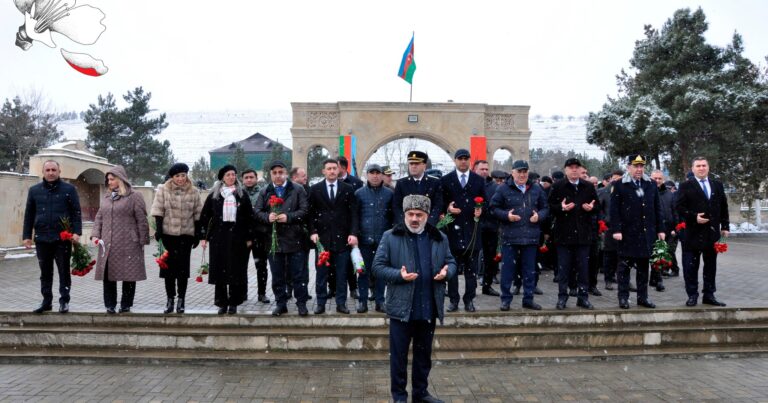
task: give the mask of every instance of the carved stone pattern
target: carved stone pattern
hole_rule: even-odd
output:
[[[514,115],[510,114],[486,114],[485,119],[485,130],[506,131],[514,131],[515,127],[514,122]]]
[[[331,129],[338,129],[339,125],[339,112],[314,111],[316,112],[309,111],[307,118],[307,124],[308,128]]]

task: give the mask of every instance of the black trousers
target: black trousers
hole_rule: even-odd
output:
[[[227,284],[226,281],[219,281],[215,284],[214,303],[216,307],[238,306],[244,302],[243,298],[246,294],[247,285],[241,284]]]
[[[683,270],[686,292],[689,297],[699,297],[698,288],[699,283],[698,280],[699,264],[703,256],[703,272],[702,276],[703,284],[702,292],[704,297],[709,298],[713,297],[716,290],[716,266],[717,254],[712,246],[704,250],[683,250],[682,256],[683,264]]]
[[[165,287],[167,298],[172,299],[178,295],[178,298],[183,299],[185,298],[187,288],[188,284],[188,278],[164,278]]]
[[[307,300],[307,283],[303,281],[302,266],[305,261],[304,256],[304,252],[295,252],[293,253],[276,253],[269,258],[270,267],[272,271],[272,289],[275,296],[276,303],[285,305],[288,299],[287,289],[291,290],[299,305],[305,305]],[[293,282],[289,282],[286,278],[286,273],[292,273]]]
[[[59,278],[59,303],[69,303],[70,299],[71,280],[70,269],[70,261],[72,248],[70,242],[60,241],[53,242],[36,242],[35,244],[38,261],[40,269],[41,293],[43,297],[43,305],[51,306],[53,299],[52,289],[53,283],[53,267],[55,261]]]
[[[499,263],[494,261],[496,255],[498,244],[498,231],[482,231],[481,234],[483,258],[483,270],[482,287],[491,287],[493,284],[493,279],[499,271]]]
[[[257,291],[259,296],[265,295],[268,278],[268,268],[267,270],[268,257],[270,245],[265,242],[255,242],[251,248],[257,275]]]
[[[589,288],[597,287],[598,280],[598,276],[601,262],[599,258],[599,250],[597,242],[590,244],[589,257]]]
[[[424,398],[428,393],[428,378],[431,368],[431,355],[436,321],[410,321],[406,322],[390,318],[390,332],[389,336],[391,391],[394,401],[406,401],[408,396],[406,389],[407,381],[408,351],[412,341],[413,345],[412,382],[411,380],[413,400]]]
[[[589,255],[589,245],[557,245],[558,263],[558,272],[559,288],[558,297],[568,299],[569,280],[572,275],[576,278],[577,292],[578,298],[588,301],[589,271],[588,265]]]
[[[616,250],[603,250],[603,263],[604,281],[607,283],[617,283],[616,274],[618,263],[618,256]]]
[[[649,266],[649,258],[636,258],[620,256],[617,273],[618,281],[618,299],[629,299],[629,283],[630,271],[632,268],[636,269],[637,301],[648,300]]]
[[[103,292],[103,296],[105,307],[115,309],[117,305],[117,281],[112,281],[108,280],[108,268],[109,261],[105,265],[103,284],[104,291]],[[122,293],[120,305],[121,308],[129,308],[133,306],[136,285],[136,281],[122,281]]]
[[[465,280],[465,291],[462,299],[459,292],[459,287],[458,274],[448,281],[448,292],[449,300],[453,303],[458,303],[461,298],[465,304],[473,301],[476,296],[477,280],[477,275],[479,264],[479,250],[475,250],[471,253],[457,252],[454,256],[457,266],[457,273],[463,272]]]

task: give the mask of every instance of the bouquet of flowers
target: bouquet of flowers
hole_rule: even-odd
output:
[[[197,275],[195,281],[199,283],[203,283],[203,276],[209,274],[209,265],[207,262],[205,252],[204,250],[202,254],[201,264],[197,272]]]
[[[365,263],[360,250],[356,245],[351,252],[351,259],[356,273],[361,274],[365,273]]]
[[[68,241],[72,244],[73,250],[71,260],[71,274],[80,277],[87,275],[92,270],[96,263],[85,246],[78,242],[73,242],[73,234],[71,231],[71,224],[68,218],[64,217],[60,219],[63,229],[60,233],[60,239],[63,241]]]
[[[436,226],[436,228],[440,230],[444,228],[455,220],[452,214],[445,214],[439,221]]]
[[[497,244],[496,253],[493,259],[494,262],[498,263],[502,261],[501,242],[501,240],[499,240],[499,241]]]
[[[284,201],[282,198],[272,195],[268,201],[270,208],[270,212],[279,215],[281,212]],[[276,253],[278,247],[277,234],[277,223],[276,221],[272,223],[272,232],[271,239],[270,254],[273,255]]]
[[[652,269],[658,271],[671,268],[673,264],[672,261],[672,257],[669,251],[668,244],[663,240],[658,239],[654,242],[651,259],[651,265]]]
[[[330,258],[330,252],[325,250],[324,246],[322,244],[319,240],[316,242],[317,254],[318,257],[317,262],[317,266],[330,266],[329,260]]]
[[[169,253],[164,247],[162,240],[158,240],[157,243],[156,252],[152,255],[155,257],[155,261],[158,265],[161,270],[168,269],[168,265],[167,261],[169,257]],[[157,231],[156,224],[154,220],[150,220],[150,225],[153,230]]]
[[[728,245],[726,240],[725,237],[721,237],[718,242],[714,242],[714,248],[716,252],[718,254],[727,252],[728,248]]]

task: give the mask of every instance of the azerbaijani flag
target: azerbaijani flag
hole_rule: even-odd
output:
[[[404,53],[400,67],[398,73],[399,77],[403,79],[410,84],[412,84],[413,75],[416,69],[416,65],[414,57],[414,38],[413,36],[407,48]]]

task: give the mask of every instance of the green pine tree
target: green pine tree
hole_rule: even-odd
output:
[[[234,150],[228,162],[230,164],[236,167],[238,174],[240,174],[246,169],[250,168],[249,163],[245,154],[243,147],[239,144],[235,144]]]

